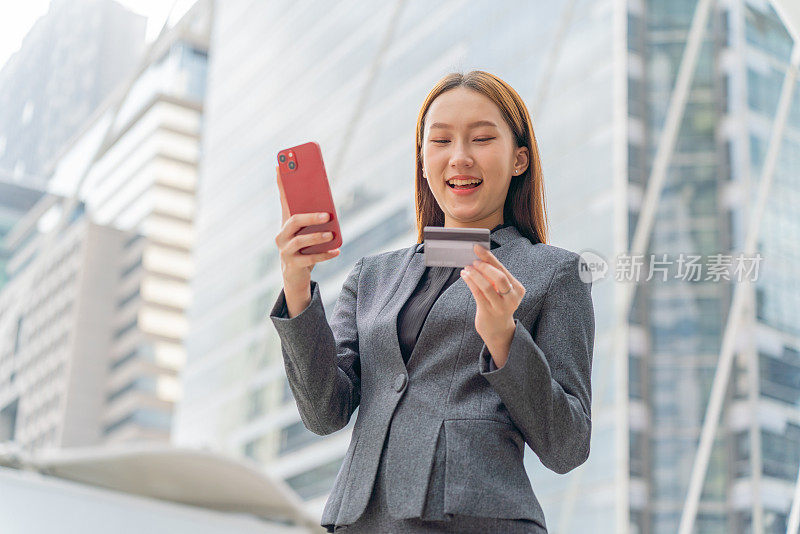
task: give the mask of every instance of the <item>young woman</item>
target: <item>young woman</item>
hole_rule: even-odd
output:
[[[534,132],[525,103],[509,85],[490,73],[474,71],[467,74],[453,73],[440,80],[425,99],[417,121],[415,192],[418,240],[413,246],[359,258],[345,281],[329,323],[326,318],[317,283],[309,277],[314,264],[336,256],[337,251],[308,256],[297,253],[300,248],[331,239],[321,234],[296,235],[301,228],[319,222],[315,213],[289,215],[283,197],[284,223],[275,240],[280,250],[284,286],[269,315],[280,337],[287,375],[303,422],[311,431],[323,436],[344,428],[359,406],[349,447],[320,520],[329,532],[547,532],[544,516],[522,462],[526,443],[553,472],[565,473],[584,463],[589,454],[591,429],[591,370],[595,325],[590,283],[579,278],[579,254],[547,244],[542,174]],[[475,246],[478,261],[466,268],[424,267],[423,226],[488,228],[491,232],[491,251]]]

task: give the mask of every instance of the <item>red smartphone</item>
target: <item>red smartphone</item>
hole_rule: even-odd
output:
[[[338,248],[342,245],[342,241],[339,224],[319,144],[313,141],[279,151],[277,156],[281,183],[290,214],[302,213],[327,212],[331,217],[324,223],[304,227],[297,235],[327,231],[333,232],[333,240],[305,247],[298,250],[302,254],[314,254]]]

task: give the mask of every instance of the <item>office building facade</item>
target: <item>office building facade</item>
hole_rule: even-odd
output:
[[[10,280],[0,292],[0,441],[12,441],[27,452],[39,452],[46,449],[100,444],[104,440],[103,423],[108,369],[106,363],[111,344],[113,325],[113,296],[116,292],[124,242],[129,238],[124,232],[94,224],[85,214],[83,204],[69,204],[61,197],[46,194],[6,236],[11,256],[7,266]]]
[[[108,443],[139,441],[170,441],[173,408],[181,393],[178,376],[185,360],[184,339],[187,328],[185,310],[190,301],[189,283],[192,273],[193,224],[195,205],[196,170],[199,155],[211,4],[205,1],[196,3],[175,25],[165,32],[148,48],[140,69],[105,102],[89,124],[84,126],[84,133],[68,145],[54,167],[50,183],[51,190],[80,199],[96,223],[131,233],[124,245],[124,263],[119,272],[119,290],[112,295],[114,328],[106,364],[109,369],[104,406],[104,440]]]
[[[0,179],[0,291],[7,280],[6,264],[10,257],[10,251],[4,243],[5,237],[11,230],[44,194],[43,190],[24,186],[12,181]]]

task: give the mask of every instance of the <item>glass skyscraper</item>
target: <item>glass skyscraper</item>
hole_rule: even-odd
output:
[[[798,262],[798,217],[800,96],[795,86],[773,180],[756,243],[762,260],[736,334],[734,371],[727,390],[699,501],[693,532],[714,533],[785,532],[788,511],[798,474],[800,443],[797,402],[800,389]],[[715,255],[741,251],[751,225],[767,144],[774,126],[777,103],[794,41],[771,3],[760,1],[719,2],[711,8],[657,210],[648,252],[656,263],[668,257],[670,275],[677,275],[679,254],[696,254],[711,264]],[[736,281],[716,278],[704,268],[701,279],[691,281],[655,278],[638,285],[629,324],[630,504],[632,532],[677,533],[705,418]],[[630,240],[640,214],[638,210],[664,130],[668,101],[673,94],[690,27],[699,2],[651,0],[628,12],[628,53],[645,67],[638,76],[629,68],[629,117],[643,133],[642,142],[629,142]]]

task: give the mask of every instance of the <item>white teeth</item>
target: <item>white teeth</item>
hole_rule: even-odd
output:
[[[452,179],[447,181],[449,184],[462,185],[466,185],[474,183],[478,184],[482,182],[482,180],[476,179],[464,179],[466,180],[458,179]]]

